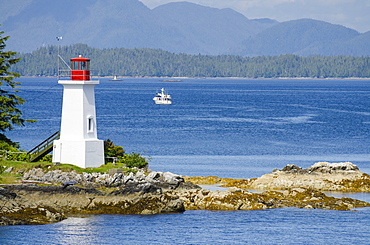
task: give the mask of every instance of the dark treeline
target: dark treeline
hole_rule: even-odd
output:
[[[58,68],[58,52],[69,64],[69,59],[80,55],[91,59],[91,69],[96,71],[95,74],[102,76],[113,76],[111,75],[138,77],[236,77],[259,78],[293,77],[324,78],[370,77],[370,57],[332,56],[317,56],[303,57],[292,55],[245,57],[230,55],[220,55],[216,56],[204,55],[175,54],[170,52],[154,49],[126,49],[122,48],[104,49],[92,48],[83,44],[75,44],[75,45],[59,47],[55,46],[43,47],[31,53],[19,54],[22,60],[13,67],[13,71],[19,73],[23,76],[56,76]],[[67,69],[67,67],[60,61],[60,68]]]

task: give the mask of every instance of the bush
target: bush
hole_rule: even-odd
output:
[[[116,158],[118,160],[117,165],[124,165],[128,168],[142,168],[147,167],[148,163],[147,159],[141,156],[140,153],[134,153],[125,154],[125,151],[122,146],[117,146],[109,139],[108,139],[104,141],[104,151],[106,159],[106,164],[113,161],[113,158]]]
[[[27,152],[8,152],[7,155],[7,160],[12,161],[20,161],[27,162],[29,159],[29,154],[28,156]]]
[[[124,163],[128,168],[135,168],[133,167],[139,168],[143,168],[148,166],[148,162],[145,158],[140,155],[140,153],[133,153],[135,152],[129,154],[125,154],[122,158],[120,162]]]
[[[125,152],[122,146],[117,146],[109,139],[108,139],[104,141],[104,152],[106,160],[106,164],[108,162],[113,162],[113,158],[117,158],[119,160],[124,156]]]

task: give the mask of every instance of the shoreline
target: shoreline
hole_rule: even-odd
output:
[[[33,168],[23,174],[23,183],[16,184],[0,187],[0,225],[23,225],[48,224],[58,222],[71,217],[106,214],[145,215],[176,213],[182,213],[188,210],[230,211],[273,209],[287,207],[310,209],[344,210],[349,211],[365,207],[370,207],[370,203],[365,201],[346,197],[336,197],[328,195],[328,191],[353,192],[370,194],[370,176],[361,172],[353,163],[332,163],[320,162],[306,169],[292,165],[288,165],[280,170],[275,170],[258,178],[250,179],[240,179],[220,178],[215,176],[205,177],[186,177],[168,172],[157,172],[149,170],[126,174],[119,172],[113,174],[64,172],[57,170],[48,171],[41,168]],[[210,190],[200,186],[201,182],[216,185],[222,189]],[[227,183],[222,185],[218,183]]]

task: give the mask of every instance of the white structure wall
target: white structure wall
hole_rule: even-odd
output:
[[[95,96],[94,89],[95,85],[99,84],[99,81],[62,80],[57,83],[64,85],[60,139],[55,141],[54,140],[53,158],[53,162],[73,164],[83,168],[90,167],[98,167],[104,164],[104,142],[97,138],[96,110],[95,107]]]

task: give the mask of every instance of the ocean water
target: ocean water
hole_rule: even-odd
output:
[[[55,224],[39,226],[20,226],[0,227],[0,242],[5,245],[22,244],[78,244],[82,245],[93,244],[369,244],[370,239],[369,228],[369,211],[344,212],[323,210],[309,210],[289,208],[271,210],[226,212],[206,211],[188,211],[182,214],[176,214],[145,216],[102,215],[83,218],[71,218]]]
[[[251,79],[185,79],[180,82],[172,82],[159,79],[126,79],[112,82],[101,78],[101,83],[95,87],[99,139],[110,139],[118,145],[122,145],[127,152],[138,152],[150,158],[149,167],[154,170],[193,176],[210,175],[234,178],[253,178],[283,167],[287,164],[295,164],[305,168],[319,161],[340,162],[349,161],[357,165],[363,172],[370,173],[369,125],[370,121],[370,80],[344,80],[276,79],[257,80]],[[106,215],[83,218],[71,218],[53,225],[0,227],[0,244],[189,244],[353,244],[370,244],[370,209],[347,212],[287,208],[273,210],[229,212],[189,211],[182,214],[147,216],[112,216]],[[20,95],[28,101],[22,108],[25,118],[40,119],[35,123],[26,125],[7,134],[11,139],[20,142],[22,149],[29,150],[60,128],[62,86],[53,78],[19,78],[22,83]],[[151,98],[163,87],[173,96],[173,105],[155,105]],[[369,202],[369,194],[345,194]],[[339,196],[344,194],[330,193]]]
[[[96,86],[96,98],[98,135],[99,139],[110,139],[115,143],[124,147],[127,152],[138,152],[151,158],[150,166],[153,170],[168,171],[189,176],[210,175],[234,178],[252,178],[270,172],[275,168],[281,168],[288,164],[295,164],[302,167],[307,167],[319,161],[341,162],[349,161],[359,166],[362,171],[370,173],[370,129],[370,80],[289,80],[185,79],[181,82],[168,82],[158,79],[128,79],[113,82],[102,78],[100,84]],[[55,78],[21,78],[22,85],[20,95],[28,101],[22,108],[25,118],[37,119],[40,121],[12,131],[7,135],[14,140],[19,142],[24,150],[29,150],[60,128],[60,121],[62,97],[62,85],[58,85]],[[173,105],[155,105],[152,100],[156,92],[163,87],[173,96]]]

